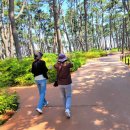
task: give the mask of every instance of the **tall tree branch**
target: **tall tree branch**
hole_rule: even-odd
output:
[[[21,14],[22,14],[26,4],[26,0],[24,0],[23,3],[22,7],[18,15],[14,17],[16,18],[15,19],[19,18]]]
[[[125,1],[123,0],[122,1],[122,2],[124,6],[127,11],[128,13],[129,11],[129,9]]]

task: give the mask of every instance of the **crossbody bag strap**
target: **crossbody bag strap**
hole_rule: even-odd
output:
[[[60,73],[62,69],[62,65],[64,64],[61,64],[61,66],[58,72],[57,71],[57,75],[56,79],[58,82],[58,78]]]

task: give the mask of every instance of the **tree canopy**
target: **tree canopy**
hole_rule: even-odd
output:
[[[7,57],[16,57],[20,59],[25,56],[31,56],[35,51],[39,50],[43,52],[52,53],[56,53],[78,51],[87,51],[92,48],[101,49],[106,49],[117,48],[123,52],[125,48],[130,50],[130,2],[127,0],[65,0],[16,0],[18,1],[10,0],[1,0],[0,3],[1,8],[0,9],[0,59],[3,59]]]

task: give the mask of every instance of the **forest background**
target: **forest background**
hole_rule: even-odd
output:
[[[130,0],[14,0],[1,0],[0,5],[1,6],[0,11],[0,59],[3,59],[7,57],[16,57],[19,59],[23,59],[21,57],[32,56],[35,51],[39,50],[46,53],[59,53],[64,52],[83,51],[87,51],[92,48],[101,49],[105,49],[117,48],[122,50],[122,54],[124,52],[124,48],[129,49],[130,47]]]

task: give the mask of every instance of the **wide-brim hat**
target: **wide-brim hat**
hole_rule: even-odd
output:
[[[65,54],[59,54],[58,60],[59,62],[63,62],[67,60],[67,56],[66,58]]]

